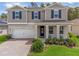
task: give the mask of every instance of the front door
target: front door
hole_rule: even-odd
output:
[[[45,34],[45,30],[44,26],[40,26],[40,37],[43,38],[44,38]]]

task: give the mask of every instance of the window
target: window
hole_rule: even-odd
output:
[[[34,13],[34,19],[38,19],[38,12],[36,10]]]
[[[54,10],[54,18],[59,18],[59,11],[58,10]]]
[[[53,9],[55,10],[51,10],[51,18],[61,18],[61,10]]]
[[[64,32],[64,27],[62,26],[60,26],[60,34],[63,34]]]
[[[15,18],[18,19],[19,17],[19,11],[15,11]]]
[[[21,19],[22,17],[22,12],[20,11],[13,11],[13,19]]]
[[[53,26],[49,26],[49,34],[53,34]]]
[[[39,11],[32,11],[32,19],[40,19],[41,18],[40,14],[41,16],[41,12]]]

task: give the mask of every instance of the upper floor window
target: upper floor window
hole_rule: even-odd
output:
[[[12,15],[13,17],[13,19],[21,19],[22,17],[22,11],[13,11]]]
[[[51,18],[61,18],[61,10],[59,10],[53,9],[55,10],[51,10]]]
[[[34,18],[37,19],[38,19],[38,12],[36,10],[34,13]]]
[[[59,18],[59,11],[58,10],[54,10],[54,18]]]
[[[41,17],[41,12],[39,11],[32,11],[32,19],[40,19]]]

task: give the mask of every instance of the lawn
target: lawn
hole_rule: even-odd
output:
[[[65,46],[53,45],[49,45],[49,46],[44,48],[44,51],[39,53],[31,52],[30,51],[29,55],[36,56],[79,56],[79,47],[71,48],[69,48]]]
[[[0,43],[4,42],[4,41],[8,40],[8,35],[0,35]]]

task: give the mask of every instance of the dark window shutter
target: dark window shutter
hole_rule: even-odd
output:
[[[38,15],[38,19],[41,19],[41,12],[39,10]]]
[[[19,14],[19,19],[22,19],[22,11],[20,11]]]
[[[61,10],[59,10],[59,18],[61,18]]]
[[[34,19],[34,11],[32,11],[32,19]]]
[[[51,18],[54,18],[54,10],[51,10]]]
[[[13,11],[12,14],[12,19],[15,19],[15,11]]]

